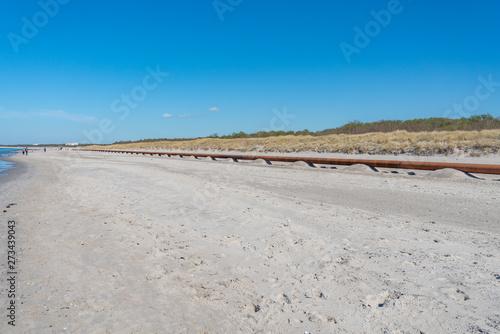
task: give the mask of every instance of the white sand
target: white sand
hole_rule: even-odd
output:
[[[51,151],[13,157],[18,161],[25,161],[27,172],[16,178],[0,178],[0,205],[18,203],[0,215],[0,249],[6,250],[7,220],[14,218],[17,223],[19,255],[17,333],[305,333],[500,333],[500,180],[500,176],[480,176],[483,180],[445,171],[431,178],[429,172],[380,170],[376,172],[362,168],[314,168],[281,163],[265,164],[246,162],[228,162],[88,152]],[[0,333],[10,331],[2,314]],[[6,268],[5,255],[0,264],[3,278]],[[0,287],[5,295],[5,281]],[[8,299],[2,295],[3,306]]]

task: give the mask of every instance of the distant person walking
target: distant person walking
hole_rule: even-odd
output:
[[[44,148],[44,153],[46,153],[46,148]]]
[[[26,157],[28,154],[28,148],[26,146],[25,153],[26,151]]]

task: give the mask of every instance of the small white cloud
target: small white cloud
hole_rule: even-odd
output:
[[[215,112],[220,112],[221,110],[219,108],[215,107],[212,107],[207,110]]]
[[[162,115],[163,118],[167,118],[174,117],[173,115],[166,113]]]
[[[49,117],[60,118],[65,120],[81,122],[92,122],[97,120],[94,116],[90,116],[79,114],[72,114],[62,110],[43,110],[41,111],[32,113],[33,116],[44,117]]]
[[[92,122],[96,121],[96,117],[80,114],[74,114],[61,110],[46,110],[27,112],[8,111],[0,108],[0,118],[21,118],[44,117],[49,117],[62,119],[70,121],[83,122]]]
[[[12,111],[8,111],[4,109],[3,109],[1,110],[0,111],[0,118],[28,118],[28,113],[24,113]]]

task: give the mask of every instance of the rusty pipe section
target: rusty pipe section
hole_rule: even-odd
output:
[[[318,157],[300,157],[278,156],[239,155],[225,154],[182,153],[164,152],[130,151],[122,150],[83,150],[86,151],[133,154],[154,155],[180,156],[209,157],[223,159],[229,158],[239,160],[252,160],[261,159],[269,161],[288,162],[293,162],[302,161],[313,164],[342,165],[364,164],[371,167],[394,168],[398,169],[435,170],[447,168],[451,168],[457,170],[467,173],[494,174],[500,175],[500,165],[486,164],[454,163],[432,162],[403,161],[387,160],[355,159],[320,158]]]

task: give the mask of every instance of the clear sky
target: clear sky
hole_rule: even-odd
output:
[[[387,0],[357,1],[212,0],[114,1],[41,0],[37,1],[7,1],[3,3],[0,24],[0,144],[88,142],[109,143],[122,140],[207,136],[216,132],[220,135],[241,131],[249,133],[264,129],[303,130],[315,131],[340,126],[352,120],[369,121],[437,117],[457,117],[487,113],[500,117],[500,2],[494,0],[474,1]]]

